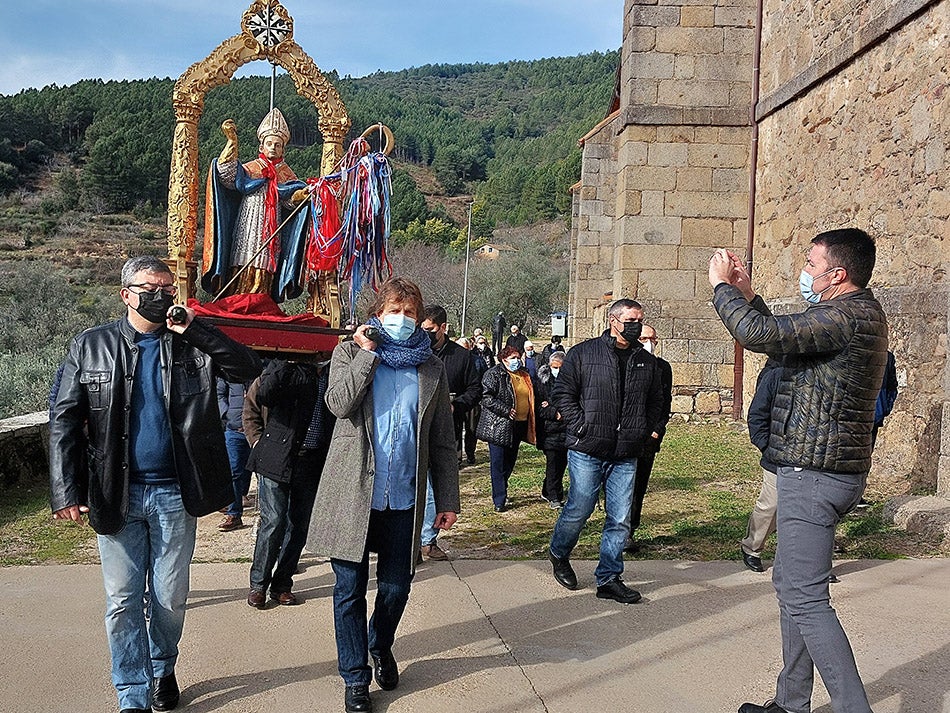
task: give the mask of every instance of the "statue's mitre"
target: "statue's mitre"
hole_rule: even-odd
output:
[[[263,142],[266,136],[275,135],[280,137],[286,146],[290,138],[290,131],[286,121],[279,109],[274,108],[265,116],[259,127],[257,132],[259,140]]]

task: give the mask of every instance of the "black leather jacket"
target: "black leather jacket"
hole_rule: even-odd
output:
[[[131,391],[139,351],[133,340],[136,333],[126,316],[115,322],[87,330],[72,340],[50,420],[50,463],[51,505],[53,512],[74,505],[89,505],[89,522],[98,534],[116,534],[124,525],[128,511]],[[166,408],[172,432],[173,455],[185,509],[193,516],[204,516],[233,501],[230,470],[216,395],[215,374],[220,371],[229,381],[244,382],[255,378],[261,371],[260,360],[251,350],[230,339],[214,327],[196,318],[181,336],[169,331],[161,336],[161,356]],[[83,468],[83,453],[88,454],[88,468]]]

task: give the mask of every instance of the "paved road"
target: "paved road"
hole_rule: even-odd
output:
[[[589,711],[636,713],[733,713],[742,701],[769,697],[780,662],[776,604],[768,576],[748,572],[735,562],[700,563],[655,561],[628,562],[628,580],[645,594],[644,602],[625,606],[594,598],[592,585],[593,562],[575,563],[584,589],[570,593],[553,582],[547,562],[460,561],[427,564],[420,569],[395,649],[403,680],[396,692],[371,689],[377,712],[585,713]],[[247,564],[198,564],[193,567],[193,589],[177,675],[184,689],[181,710],[189,713],[342,711],[342,684],[337,675],[331,617],[332,574],[327,563],[306,559],[296,589],[303,601],[300,606],[256,611],[245,605]],[[5,713],[100,713],[117,710],[108,677],[108,657],[102,623],[103,594],[96,565],[0,568],[0,712]],[[950,559],[840,562],[835,569],[842,581],[833,586],[834,603],[849,632],[875,713],[950,713]],[[826,693],[818,686],[814,713],[832,713]]]

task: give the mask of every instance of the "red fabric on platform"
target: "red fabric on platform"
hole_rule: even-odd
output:
[[[268,294],[238,294],[205,304],[191,298],[187,305],[196,311],[196,315],[224,320],[215,323],[225,334],[238,342],[255,349],[282,351],[331,352],[339,342],[339,335],[284,329],[280,325],[289,325],[319,328],[329,327],[327,321],[312,314],[286,315]],[[260,322],[260,327],[227,323],[228,319]]]
[[[313,314],[286,315],[274,301],[270,295],[264,294],[237,294],[216,301],[203,304],[194,299],[188,300],[188,306],[196,311],[196,315],[217,317],[256,320],[279,323],[290,323],[318,327],[329,327],[329,322]]]

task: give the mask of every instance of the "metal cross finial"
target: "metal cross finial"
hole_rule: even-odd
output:
[[[267,48],[272,48],[284,41],[289,36],[291,31],[289,23],[275,12],[270,3],[266,7],[253,15],[248,21],[248,29],[254,38],[263,46]]]

